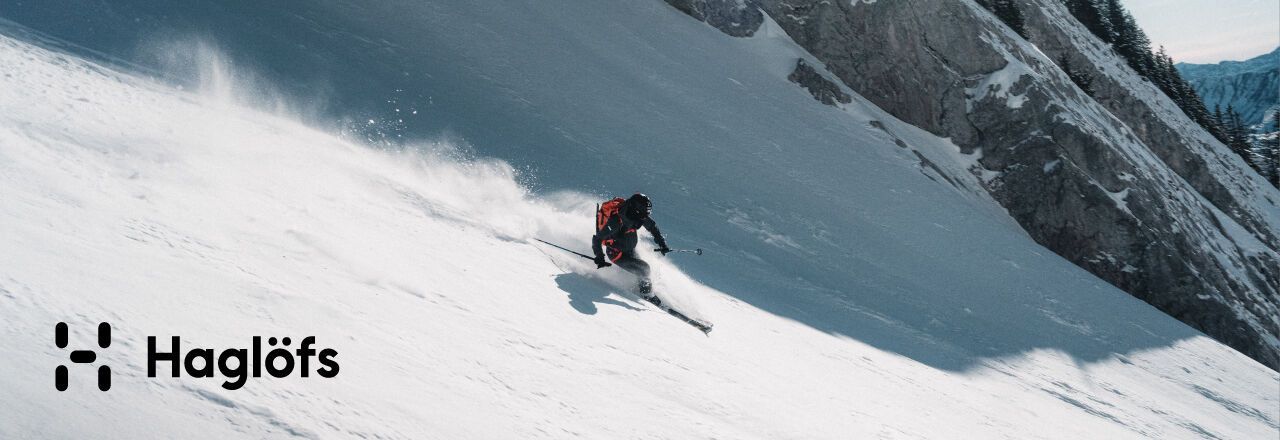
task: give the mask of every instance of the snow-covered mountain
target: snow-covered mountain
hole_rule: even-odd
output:
[[[1267,438],[1280,429],[1280,374],[1147,305],[1041,246],[1009,195],[990,184],[1016,171],[991,165],[1014,157],[904,123],[794,39],[788,25],[762,13],[750,36],[729,36],[658,0],[613,3],[565,0],[517,2],[151,2],[120,0],[0,4],[0,116],[0,372],[0,437],[623,438]],[[717,325],[708,338],[636,299],[627,278],[531,240],[535,236],[585,251],[596,201],[637,190],[654,196],[656,217],[674,246],[706,248],[704,256],[654,257],[662,298]],[[342,372],[334,378],[251,378],[241,390],[223,390],[220,378],[147,378],[146,336],[178,335],[203,347],[244,347],[252,336],[314,336],[339,352]],[[1134,191],[1090,210],[1189,208],[1191,213],[1160,211],[1198,246],[1222,246],[1222,266],[1248,272],[1230,253],[1268,224],[1237,223],[1264,208],[1240,197],[1241,210],[1203,220],[1195,191],[1133,142],[1123,157],[1151,160],[1153,170],[1132,169]],[[978,109],[1066,102],[1085,114],[1075,121],[1112,123],[1105,110],[1069,97],[1046,66],[1033,81],[982,74],[971,103]],[[98,357],[116,374],[110,392],[96,391],[90,372],[73,365],[70,390],[57,392],[50,377],[68,355],[52,343],[58,321],[72,324],[72,346],[93,346],[90,328],[103,320],[115,325],[115,343]],[[1080,176],[1110,144],[1100,141],[1037,173]],[[1003,32],[978,9],[963,9],[989,32]],[[1035,65],[1030,47],[1016,41],[1005,49]],[[1154,190],[1171,190],[1168,205],[1135,196]],[[1127,134],[1122,123],[1102,129]],[[1220,225],[1215,236],[1200,221]]]
[[[1280,366],[1280,266],[1280,193],[1234,154],[1192,121],[1155,86],[1139,77],[1111,48],[1094,37],[1056,0],[1018,1],[1025,16],[1028,39],[1024,39],[975,2],[848,2],[755,0],[785,31],[853,90],[900,119],[951,140],[970,158],[982,185],[1037,242],[1104,279],[1272,367]],[[1092,96],[1079,89],[1055,63],[1065,57],[1095,78]],[[703,8],[740,8],[735,2],[708,1]]]
[[[1271,52],[1245,61],[1225,61],[1214,64],[1198,64],[1180,63],[1176,66],[1180,72],[1204,99],[1207,106],[1211,109],[1216,106],[1225,109],[1230,106],[1239,112],[1244,123],[1248,125],[1260,125],[1267,115],[1280,110],[1280,47]]]

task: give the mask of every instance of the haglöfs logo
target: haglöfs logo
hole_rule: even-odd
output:
[[[294,342],[291,338],[265,338],[267,347],[263,347],[264,337],[252,336],[249,348],[233,348],[220,350],[209,348],[194,348],[183,353],[180,336],[171,336],[168,351],[161,349],[156,336],[147,336],[147,377],[156,378],[159,364],[169,362],[169,374],[176,379],[185,375],[195,378],[212,378],[221,376],[225,379],[221,386],[228,390],[236,390],[244,386],[250,377],[256,378],[263,377],[263,369],[270,378],[289,378],[296,370],[302,378],[307,378],[313,372],[324,378],[334,378],[338,373],[340,367],[336,359],[338,352],[331,348],[315,348],[316,336],[302,337],[296,349],[287,348]],[[68,357],[72,364],[94,364],[100,355],[94,350],[78,349],[70,352]],[[69,387],[70,370],[67,365],[58,365],[55,370],[55,389],[65,392]],[[63,321],[55,324],[55,343],[58,348],[65,349],[69,346],[69,325]],[[97,367],[97,385],[102,392],[112,388],[111,368],[105,364]],[[112,326],[103,321],[98,325],[97,342],[101,350],[111,346]]]
[[[69,359],[72,363],[91,364],[97,359],[97,353],[92,350],[74,350],[69,355]],[[65,365],[58,365],[55,370],[55,388],[59,391],[67,391],[69,384],[69,368]],[[102,392],[111,389],[111,368],[106,365],[100,365],[97,370],[97,381],[98,387]],[[65,322],[58,322],[55,327],[55,343],[58,348],[64,349],[68,347],[69,327]],[[97,341],[100,348],[104,349],[109,347],[111,343],[111,327],[109,323],[103,322],[98,325]]]

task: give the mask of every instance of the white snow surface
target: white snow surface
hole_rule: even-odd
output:
[[[212,81],[199,93],[177,90],[11,36],[0,38],[0,336],[0,438],[1017,438],[1274,438],[1280,427],[1280,376],[1097,279],[1031,242],[993,201],[968,189],[951,144],[908,127],[862,101],[840,109],[821,106],[785,79],[791,48],[774,37],[733,40],[668,8],[627,6],[618,17],[596,16],[615,64],[642,57],[619,53],[645,20],[666,20],[637,53],[675,54],[671,41],[697,49],[680,63],[631,67],[661,73],[621,91],[637,109],[651,95],[670,113],[587,114],[601,102],[560,120],[549,110],[557,102],[509,80],[510,93],[581,140],[600,137],[586,125],[611,122],[644,136],[652,126],[688,134],[673,121],[694,119],[745,133],[764,123],[775,132],[753,143],[707,135],[661,152],[673,156],[622,179],[632,184],[664,182],[655,214],[675,246],[708,248],[704,257],[655,259],[663,298],[717,325],[709,338],[635,299],[628,278],[528,240],[535,236],[584,250],[596,195],[579,192],[569,177],[536,175],[564,186],[534,193],[507,162],[463,153],[468,147],[443,140],[375,150],[301,123],[287,113],[267,113],[238,103],[235,81]],[[223,390],[220,379],[146,378],[146,336],[182,335],[184,347],[245,348],[252,336],[316,336],[318,345],[339,350],[337,378],[250,378],[242,390]],[[115,342],[98,358],[116,372],[111,392],[96,391],[88,367],[72,366],[70,391],[56,392],[51,375],[67,354],[52,345],[53,324],[70,323],[73,347],[92,347],[91,326],[103,320],[115,325]],[[918,154],[932,159],[953,180],[921,167]],[[557,20],[527,24],[567,33]]]

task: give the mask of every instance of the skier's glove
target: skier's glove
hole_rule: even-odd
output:
[[[671,252],[673,250],[665,246],[664,246],[657,250],[659,252],[665,256],[667,254]]]
[[[594,261],[597,266],[597,269],[608,267],[613,265],[612,264],[603,258],[596,258]]]

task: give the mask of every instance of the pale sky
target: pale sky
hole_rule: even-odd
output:
[[[1123,0],[1123,2],[1152,41],[1153,51],[1163,45],[1176,62],[1213,63],[1225,60],[1243,60],[1271,51],[1280,45],[1280,0]]]

